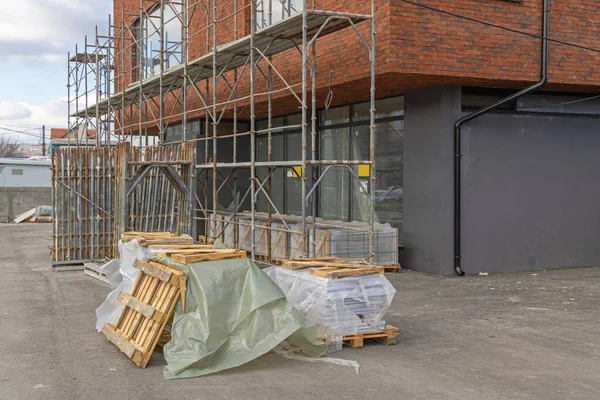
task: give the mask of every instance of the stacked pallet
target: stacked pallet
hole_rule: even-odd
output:
[[[307,317],[309,321],[317,327],[321,335],[330,345],[330,351],[341,349],[343,342],[354,348],[362,347],[362,339],[379,338],[381,343],[394,344],[398,330],[387,325],[384,316],[395,294],[395,289],[383,274],[385,269],[381,266],[366,264],[354,259],[345,259],[325,258],[323,259],[300,259],[284,261],[282,267],[273,267],[266,269],[266,273],[275,281],[295,307]]]
[[[125,243],[133,240],[137,240],[141,247],[172,245],[189,245],[193,244],[193,238],[187,234],[179,235],[168,232],[126,232],[122,234],[121,240]]]
[[[184,264],[188,264],[196,262],[246,258],[248,254],[244,251],[235,249],[215,249],[212,244],[193,244],[193,240],[191,236],[187,235],[179,235],[166,232],[127,232],[122,235],[121,240],[125,243],[132,240],[137,240],[140,246],[149,248],[157,257],[171,257],[173,261]]]

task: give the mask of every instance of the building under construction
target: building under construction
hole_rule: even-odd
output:
[[[570,0],[550,7],[547,0],[483,3],[472,0],[452,2],[431,1],[183,0],[114,0],[114,14],[68,56],[69,130],[75,132],[96,131],[94,149],[75,140],[54,156],[54,265],[114,257],[118,235],[127,230],[164,230],[199,235],[251,252],[255,259],[268,261],[310,256],[368,257],[381,264],[395,264],[440,274],[596,265],[600,262],[600,253],[593,239],[600,228],[597,206],[600,196],[595,174],[598,158],[588,150],[600,145],[596,129],[600,100],[587,93],[599,90],[600,80],[596,73],[600,41],[593,7]],[[588,21],[590,32],[574,37],[564,20]]]

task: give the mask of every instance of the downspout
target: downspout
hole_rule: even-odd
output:
[[[461,136],[462,126],[466,123],[475,119],[505,104],[512,102],[525,95],[535,91],[544,86],[547,81],[548,61],[548,46],[549,16],[549,4],[550,0],[543,0],[543,23],[542,46],[541,77],[539,81],[533,85],[517,92],[488,106],[482,108],[457,120],[454,127],[454,269],[457,275],[462,276],[465,274],[462,268],[461,257],[461,234],[462,230],[461,223],[461,159]]]

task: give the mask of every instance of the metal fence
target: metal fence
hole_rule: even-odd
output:
[[[191,233],[192,181],[194,146],[188,143],[174,146],[133,147],[126,143],[121,143],[114,147],[82,148],[60,148],[56,150],[52,163],[52,180],[54,213],[53,226],[53,249],[52,254],[53,266],[79,264],[88,261],[97,261],[114,258],[118,255],[118,239],[123,231],[167,231],[177,233]]]

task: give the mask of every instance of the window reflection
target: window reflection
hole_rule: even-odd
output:
[[[164,6],[163,18],[164,28],[164,42],[161,47],[161,8],[157,7],[141,19],[138,23],[138,38],[142,38],[138,43],[137,55],[142,58],[137,58],[137,66],[142,68],[142,77],[145,78],[151,77],[160,73],[161,55],[161,50],[163,53],[163,65],[164,69],[169,69],[182,63],[182,25],[178,15],[181,13],[181,4],[172,3]],[[134,78],[139,80],[139,75]]]

